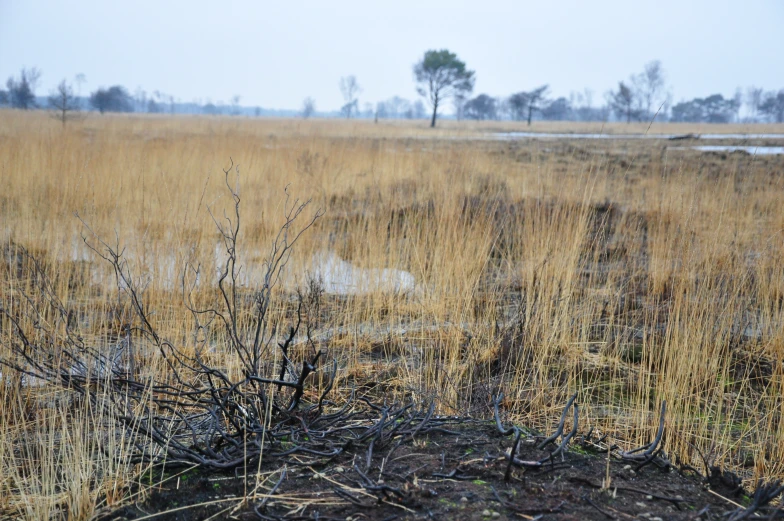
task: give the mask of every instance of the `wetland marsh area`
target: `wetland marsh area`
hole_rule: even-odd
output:
[[[143,115],[98,115],[62,126],[44,114],[5,110],[0,118],[0,461],[0,518],[71,519],[743,519],[776,514],[764,482],[784,478],[784,154],[764,152],[783,146],[783,125],[482,123],[443,121],[433,130],[423,121],[390,122]],[[574,134],[613,135],[612,139],[588,139]]]

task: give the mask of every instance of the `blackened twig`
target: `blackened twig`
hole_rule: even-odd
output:
[[[274,495],[283,482],[287,475],[287,470],[285,465],[281,472],[281,474],[277,482],[273,487],[267,494],[260,504],[253,508],[255,509],[257,514],[260,514],[259,510],[264,508],[270,497]]]
[[[517,453],[518,446],[522,432],[521,430],[517,429],[517,433],[509,455],[509,461],[504,476],[504,480],[508,482],[510,478],[511,473],[511,469]]]
[[[493,400],[494,414],[496,425],[501,435],[506,436],[513,433],[515,431],[515,427],[513,426],[507,429],[503,427],[500,419],[499,406],[502,400],[503,400],[504,394],[500,393],[497,398]]]
[[[537,447],[538,449],[542,449],[563,434],[563,432],[566,416],[569,409],[572,405],[577,397],[577,393],[574,393],[568,401],[562,413],[556,432],[541,442]]]

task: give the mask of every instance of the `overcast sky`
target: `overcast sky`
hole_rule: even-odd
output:
[[[325,1],[228,1],[0,0],[0,81],[17,74],[22,66],[36,66],[44,72],[37,94],[44,95],[63,78],[71,80],[80,72],[87,77],[81,93],[116,84],[171,94],[183,101],[225,101],[240,94],[242,105],[298,109],[307,95],[315,98],[318,111],[338,109],[343,102],[337,85],[341,76],[355,74],[363,89],[359,105],[398,96],[416,99],[411,65],[427,50],[446,48],[458,54],[477,75],[475,93],[505,95],[548,83],[556,96],[591,88],[597,105],[605,92],[655,58],[661,60],[676,101],[718,92],[730,97],[738,86],[758,85],[770,90],[784,88],[784,1],[780,0],[628,0],[452,1],[402,0],[386,2],[335,0]]]

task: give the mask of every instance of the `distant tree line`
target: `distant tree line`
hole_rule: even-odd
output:
[[[532,120],[607,121],[613,119],[624,122],[657,120],[661,121],[722,123],[739,122],[741,106],[747,105],[747,122],[784,122],[784,90],[767,92],[755,87],[750,87],[745,96],[739,89],[732,98],[725,98],[720,94],[680,102],[673,105],[671,91],[667,88],[664,69],[659,61],[652,61],[646,65],[641,73],[631,76],[628,80],[619,82],[617,88],[605,93],[605,105],[597,107],[592,106],[593,92],[587,89],[580,93],[573,93],[568,97],[550,98],[548,85],[516,93],[506,98],[481,94],[471,99],[464,100],[456,113],[458,119],[462,117],[478,120],[493,119],[505,119],[525,121],[530,125]]]
[[[424,104],[421,100],[412,101],[396,96],[395,96],[387,100],[378,102],[374,109],[372,104],[366,108],[366,113],[375,117],[386,119],[422,119],[426,117],[426,108]]]
[[[718,123],[741,122],[784,122],[784,90],[768,91],[752,86],[742,92],[739,88],[729,99],[718,93],[674,103],[661,61],[647,63],[641,72],[619,82],[616,88],[604,93],[604,104],[595,104],[594,92],[589,89],[558,97],[550,96],[550,85],[542,85],[505,96],[492,96],[483,92],[471,98],[477,75],[451,51],[443,50],[428,50],[412,69],[416,87],[422,99],[413,101],[397,96],[374,103],[366,102],[360,107],[362,89],[355,75],[342,76],[338,85],[344,102],[338,112],[317,113],[315,99],[307,97],[299,111],[274,110],[240,106],[240,95],[233,96],[229,103],[197,100],[185,102],[158,90],[149,93],[138,87],[133,94],[121,85],[101,87],[82,97],[78,87],[86,80],[82,74],[75,78],[77,89],[65,79],[45,98],[38,98],[36,92],[42,72],[36,68],[23,68],[17,76],[9,77],[0,93],[0,105],[22,110],[47,109],[64,125],[83,111],[152,113],[260,116],[264,115],[314,117],[318,115],[330,117],[385,119],[429,119],[433,127],[444,108],[450,102],[456,119],[526,121],[529,125],[536,120],[607,121],[661,121]],[[742,107],[746,114],[741,118]]]

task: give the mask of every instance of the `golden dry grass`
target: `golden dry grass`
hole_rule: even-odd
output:
[[[282,220],[284,188],[327,212],[301,240],[288,267],[281,294],[302,283],[315,255],[330,251],[357,267],[405,269],[415,276],[417,291],[401,295],[377,290],[364,295],[327,297],[320,341],[340,363],[338,394],[355,382],[374,381],[390,397],[436,397],[442,412],[485,411],[491,392],[505,391],[506,405],[517,421],[544,429],[553,424],[567,395],[577,391],[586,413],[582,428],[591,425],[628,445],[645,441],[655,431],[660,400],[668,399],[666,450],[697,466],[701,464],[694,447],[747,477],[784,476],[784,425],[780,419],[784,389],[784,160],[781,156],[709,155],[665,149],[667,142],[489,141],[451,138],[479,136],[488,131],[528,130],[521,124],[444,122],[433,132],[423,123],[405,123],[92,116],[65,129],[43,115],[3,111],[0,117],[0,244],[21,244],[44,261],[63,301],[86,317],[80,327],[97,341],[117,334],[128,310],[117,309],[108,269],[82,246],[80,214],[102,237],[119,237],[136,272],[151,280],[146,295],[161,333],[186,346],[193,328],[177,284],[185,262],[202,264],[204,274],[215,273],[217,233],[206,208],[219,215],[230,205],[221,174],[231,158],[239,165],[242,206],[241,254],[250,285]],[[65,405],[68,391],[20,386],[5,371],[0,391],[0,512],[42,519],[64,510],[75,520],[119,501],[144,469],[125,465],[122,445],[98,411]],[[782,127],[656,125],[650,132],[782,132]],[[13,307],[15,277],[6,257],[0,273],[0,303]],[[599,131],[601,124],[537,124],[536,131]],[[11,328],[2,321],[0,351],[7,349]],[[608,125],[604,133],[629,133],[627,125]],[[647,125],[632,126],[632,132],[645,132]]]

